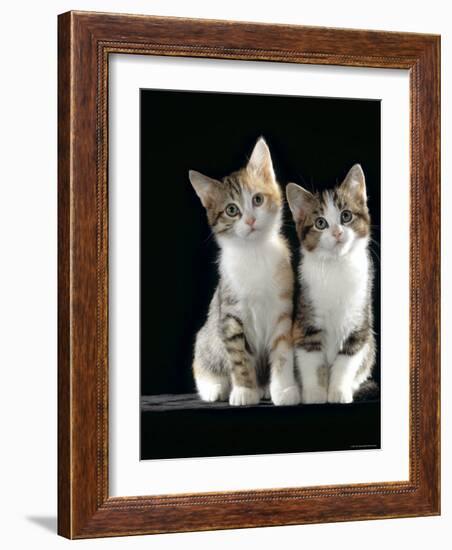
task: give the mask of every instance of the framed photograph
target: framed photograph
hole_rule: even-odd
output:
[[[59,511],[59,534],[76,538],[434,515],[440,511],[439,404],[439,285],[440,257],[439,36],[81,12],[59,15]]]

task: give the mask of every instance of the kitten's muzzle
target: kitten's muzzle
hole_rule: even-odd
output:
[[[332,234],[335,238],[338,243],[340,243],[342,242],[342,238],[344,234],[343,228],[337,225],[332,229]]]

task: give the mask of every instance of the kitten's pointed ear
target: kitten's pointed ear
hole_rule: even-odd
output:
[[[219,197],[221,182],[217,180],[204,175],[201,173],[194,170],[189,170],[189,179],[201,202],[205,208],[210,208],[213,202]]]
[[[275,176],[271,156],[270,151],[263,137],[260,137],[255,145],[247,166],[247,169],[257,175],[264,178],[269,183],[275,182]]]
[[[367,201],[366,185],[364,173],[360,164],[355,164],[349,171],[343,182],[340,187],[345,190],[356,198],[364,203]]]
[[[304,220],[308,212],[313,208],[315,201],[314,195],[302,187],[294,183],[289,183],[286,188],[286,197],[295,222],[297,223]]]

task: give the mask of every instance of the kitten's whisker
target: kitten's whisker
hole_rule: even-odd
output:
[[[378,251],[376,251],[370,246],[369,245],[369,250],[373,256],[377,259],[380,264],[381,262],[381,261],[380,257],[377,252]]]
[[[380,243],[371,237],[370,236],[369,241],[379,247],[381,246]]]
[[[211,230],[209,235],[208,235],[206,239],[204,239],[203,244],[207,244],[214,236],[214,234]]]

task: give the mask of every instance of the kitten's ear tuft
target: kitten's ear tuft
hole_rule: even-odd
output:
[[[286,197],[295,222],[297,223],[304,220],[308,212],[313,208],[315,201],[314,195],[302,187],[294,183],[289,183],[286,188]]]
[[[189,170],[189,178],[191,183],[201,202],[205,208],[210,208],[214,200],[218,197],[220,190],[221,182],[210,177],[206,176],[199,172],[194,170]]]
[[[353,195],[360,200],[365,203],[367,199],[365,176],[360,164],[356,164],[352,166],[340,187],[344,189],[349,193]]]
[[[260,137],[257,141],[252,152],[251,156],[247,165],[247,169],[259,176],[262,177],[269,182],[275,182],[275,176],[271,156],[270,151],[263,137]]]

